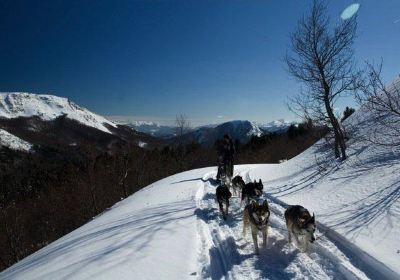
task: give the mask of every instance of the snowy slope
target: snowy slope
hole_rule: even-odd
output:
[[[348,246],[343,251],[343,244],[335,233],[325,229],[317,234],[317,241],[309,253],[303,253],[288,243],[283,217],[284,207],[277,201],[269,199],[272,213],[267,248],[261,250],[260,256],[255,255],[250,235],[242,237],[242,210],[239,205],[239,198],[232,198],[231,215],[226,222],[221,217],[216,205],[214,180],[216,168],[205,168],[181,173],[161,180],[145,188],[119,203],[92,221],[0,273],[0,279],[369,279],[394,279],[399,276],[371,257],[366,259],[362,250]],[[246,165],[237,167],[235,172],[248,180],[253,172],[274,170],[278,165]]]
[[[4,146],[14,150],[27,151],[28,151],[32,148],[31,144],[21,139],[14,135],[13,135],[6,131],[0,128],[0,150],[2,146]]]
[[[255,169],[250,172],[251,177],[261,177],[267,186],[268,194],[289,204],[302,204],[316,213],[318,220],[339,233],[372,256],[389,266],[393,270],[400,274],[400,238],[400,182],[399,178],[400,162],[400,147],[377,146],[361,139],[377,126],[373,119],[369,117],[367,112],[360,110],[349,118],[346,125],[351,140],[347,141],[349,158],[343,162],[335,161],[325,142],[321,141],[297,157],[279,165],[272,165]]]
[[[26,93],[18,93],[14,92],[12,93],[0,93],[0,118],[8,118],[6,119],[21,117],[28,117],[37,116],[44,120],[52,120],[62,115],[67,115],[68,118],[75,120],[81,123],[98,129],[108,133],[111,133],[104,124],[107,124],[116,128],[116,125],[103,117],[93,113],[88,110],[77,105],[66,98],[59,97],[51,95],[34,94]]]

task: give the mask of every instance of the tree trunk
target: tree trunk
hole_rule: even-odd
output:
[[[334,146],[335,158],[339,158],[340,156],[339,146],[339,142],[338,138],[336,134],[336,131],[334,130],[335,135],[334,140]]]
[[[335,135],[335,156],[337,157],[341,157],[342,160],[345,160],[347,158],[346,153],[346,144],[344,141],[344,134],[342,128],[341,128],[339,123],[335,116],[331,107],[329,103],[328,96],[329,95],[325,94],[325,108],[332,126],[334,135]],[[339,151],[339,147],[340,149],[340,154]]]
[[[325,94],[324,95],[324,102],[326,111],[330,120],[330,122],[332,126],[335,138],[335,156],[337,157],[341,156],[341,160],[345,160],[347,158],[346,151],[346,147],[345,143],[343,130],[342,130],[338,121],[336,118],[330,105],[329,98],[329,87],[325,81],[323,81]],[[341,155],[340,156],[339,151],[338,146],[340,150]]]

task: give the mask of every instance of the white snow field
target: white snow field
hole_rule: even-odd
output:
[[[104,124],[105,124],[115,127],[116,125],[103,117],[93,113],[88,110],[77,105],[66,98],[50,95],[13,92],[8,93],[0,93],[0,118],[7,118],[28,117],[37,116],[44,120],[51,120],[63,115],[67,115],[68,118],[75,120],[85,125],[93,127],[108,133],[111,133]]]
[[[317,241],[309,253],[303,253],[287,242],[287,234],[282,215],[285,208],[278,202],[268,199],[272,210],[267,249],[262,249],[259,256],[254,255],[254,250],[250,235],[244,238],[242,232],[241,211],[238,198],[233,198],[230,216],[226,222],[220,216],[215,200],[215,188],[212,177],[215,177],[215,168],[205,168],[178,174],[156,182],[122,201],[90,222],[9,268],[0,274],[0,279],[262,279],[369,279],[395,279],[398,275],[373,258],[365,259],[362,250],[352,247],[341,249],[344,243],[335,233],[328,237],[321,232],[317,233]],[[245,165],[238,167],[236,172],[249,179],[250,174],[264,169],[265,174],[274,171],[277,166],[271,165]]]
[[[31,144],[8,132],[0,128],[0,150],[2,146],[15,150],[25,151],[27,152],[31,150],[32,146]]]
[[[229,217],[225,222],[219,213],[215,199],[215,167],[194,170],[174,175],[154,183],[120,202],[90,222],[19,262],[1,273],[0,279],[400,279],[400,148],[374,145],[362,138],[378,127],[375,120],[361,109],[346,121],[346,130],[349,136],[348,145],[348,159],[342,162],[335,160],[328,145],[323,139],[298,156],[280,164],[248,165],[235,166],[235,175],[241,175],[246,182],[261,178],[264,184],[264,198],[268,199],[271,211],[268,245],[256,257],[250,235],[242,237],[242,210],[237,197],[232,198]],[[301,204],[316,214],[317,224],[317,239],[309,251],[304,253],[288,243],[283,214],[286,204]]]

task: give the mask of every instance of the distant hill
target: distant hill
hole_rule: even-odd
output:
[[[187,133],[183,136],[185,142],[196,142],[204,146],[212,146],[217,140],[222,138],[226,134],[230,135],[231,139],[237,140],[241,143],[244,144],[248,142],[252,136],[260,136],[263,134],[274,133],[281,133],[286,131],[291,124],[283,121],[278,121],[272,122],[265,124],[258,124],[258,123],[245,120],[235,120],[212,126],[206,126],[200,127],[191,131]]]
[[[245,120],[236,120],[218,124],[212,124],[196,127],[191,129],[185,134],[184,139],[185,142],[196,142],[206,146],[209,146],[214,144],[216,140],[222,138],[224,134],[229,134],[233,139],[237,139],[242,143],[246,143],[253,136],[258,136],[269,133],[281,133],[287,130],[291,123],[283,120],[278,120],[266,123],[258,123]],[[155,122],[141,121],[131,121],[127,122],[120,122],[130,127],[139,132],[146,133],[159,138],[167,139],[171,142],[173,142],[177,139],[175,137],[176,129],[174,126],[166,126]]]
[[[0,93],[0,147],[6,147],[16,150],[30,150],[33,145],[44,146],[60,146],[93,145],[99,149],[106,150],[111,149],[115,146],[127,142],[136,142],[139,147],[150,147],[161,143],[162,141],[146,134],[134,131],[125,126],[118,125],[74,103],[66,98],[50,95],[11,92],[13,93]]]

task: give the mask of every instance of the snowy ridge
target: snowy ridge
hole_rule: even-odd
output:
[[[111,133],[104,124],[107,124],[116,128],[116,125],[103,117],[93,113],[88,110],[77,105],[66,98],[50,95],[12,92],[13,93],[0,93],[0,118],[8,118],[6,119],[21,117],[31,117],[36,116],[44,120],[52,120],[60,116],[65,115],[70,119],[75,120],[85,125],[90,126],[108,133]]]
[[[195,139],[201,143],[208,142],[215,142],[216,136],[221,137],[225,133],[232,135],[238,139],[242,139],[244,143],[252,136],[260,136],[264,133],[283,132],[294,122],[289,122],[282,119],[266,123],[260,123],[252,121],[242,120],[238,120],[228,121],[223,123],[202,125],[191,129],[187,134],[191,134]],[[162,125],[158,122],[137,120],[125,120],[121,117],[113,116],[108,117],[108,118],[119,124],[127,125],[140,132],[147,133],[157,137],[169,138],[175,136],[177,128],[172,125]],[[240,130],[240,134],[236,132]]]
[[[242,143],[247,143],[252,136],[260,136],[264,133],[258,126],[255,122],[251,122],[246,120],[234,120],[236,121],[231,121],[220,124],[219,125],[205,126],[199,128],[191,131],[184,135],[191,141],[194,141],[203,145],[208,146],[212,146],[217,140],[221,139],[225,134],[229,134],[230,137],[235,140],[238,140]]]
[[[2,145],[3,146],[7,147],[10,149],[24,151],[30,151],[32,147],[33,146],[29,143],[21,139],[14,135],[13,135],[6,131],[0,128],[0,149]]]
[[[161,124],[157,122],[147,121],[133,121],[129,123],[135,126],[139,126],[144,125],[149,126],[160,127],[161,125]]]
[[[284,119],[280,119],[271,122],[265,123],[258,123],[258,127],[262,130],[268,132],[276,132],[286,130],[290,125],[295,123],[296,122],[285,121]]]

